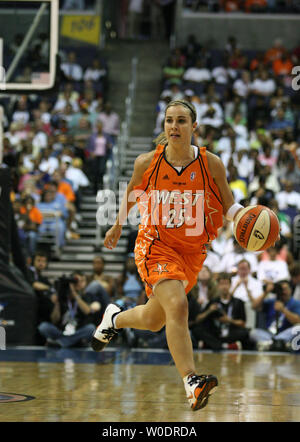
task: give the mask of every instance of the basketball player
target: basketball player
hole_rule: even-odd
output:
[[[101,322],[94,334],[92,344],[93,350],[100,351],[121,328],[134,328],[144,330],[159,331],[165,324],[168,347],[185,387],[187,397],[192,410],[203,408],[218,384],[217,378],[213,375],[196,375],[192,345],[188,325],[188,304],[186,295],[196,283],[198,274],[206,257],[205,244],[216,238],[218,229],[222,224],[223,213],[231,221],[243,206],[235,203],[226,178],[226,172],[222,162],[216,155],[206,151],[205,147],[199,148],[190,144],[192,135],[197,126],[195,108],[191,103],[180,100],[171,102],[166,106],[164,132],[160,138],[163,142],[153,151],[139,155],[135,162],[133,174],[122,202],[117,219],[113,227],[106,233],[104,244],[108,249],[113,249],[119,240],[124,222],[135,201],[132,195],[134,190],[142,217],[135,247],[135,259],[139,273],[145,284],[148,300],[146,304],[124,311],[114,304],[108,306]]]

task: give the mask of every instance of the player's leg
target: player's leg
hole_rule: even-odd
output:
[[[158,300],[151,297],[145,305],[137,306],[129,310],[123,311],[116,304],[110,304],[106,309],[101,322],[94,333],[92,340],[92,348],[96,351],[101,351],[117,333],[119,329],[126,328],[132,328],[144,330],[158,331],[165,325],[165,313]]]
[[[157,285],[155,289],[155,297],[159,302],[165,313],[166,321],[166,333],[168,345],[176,366],[181,376],[182,377],[195,372],[195,368],[193,354],[193,348],[188,326],[188,303],[184,288],[182,281],[174,280],[164,280]]]
[[[166,334],[168,345],[176,366],[183,380],[186,392],[191,408],[195,411],[206,406],[209,397],[214,391],[218,384],[217,378],[212,375],[196,375],[192,344],[188,324],[188,303],[182,280],[165,280],[158,284],[155,289],[155,295],[164,310],[166,318]]]

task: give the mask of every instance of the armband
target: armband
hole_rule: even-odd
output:
[[[234,203],[228,210],[225,216],[225,218],[229,221],[233,221],[235,215],[239,210],[244,208],[245,207],[238,203]]]

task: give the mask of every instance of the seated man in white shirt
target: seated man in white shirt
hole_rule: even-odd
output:
[[[270,247],[267,251],[269,253],[270,259],[268,260],[263,260],[258,264],[257,275],[257,279],[264,284],[271,283],[275,283],[281,280],[290,280],[290,275],[287,263],[284,261],[276,258],[280,248],[277,247],[279,246]]]
[[[218,271],[232,274],[237,272],[238,264],[242,259],[248,260],[250,267],[250,274],[256,273],[258,265],[257,255],[253,252],[249,252],[241,247],[234,239],[234,250],[231,252],[223,254],[219,267]]]
[[[67,80],[72,81],[81,81],[83,77],[83,70],[81,66],[77,63],[76,62],[76,53],[72,51],[68,54],[66,62],[65,62],[61,64],[61,68]]]
[[[294,185],[292,181],[286,180],[284,186],[284,190],[280,192],[276,195],[276,199],[278,202],[279,210],[285,210],[289,208],[293,208],[298,210],[299,212],[300,208],[300,194],[294,190]]]
[[[252,276],[251,275],[251,270],[250,263],[246,259],[242,259],[237,266],[237,275],[232,278],[231,291],[234,297],[244,301],[245,305],[247,321],[245,326],[249,328],[254,328],[256,325],[255,299],[259,297],[263,294],[263,287],[260,281]]]
[[[210,69],[205,68],[204,63],[201,59],[197,59],[194,66],[188,68],[185,72],[182,78],[186,81],[199,83],[202,82],[207,82],[211,80],[211,74],[209,70]]]

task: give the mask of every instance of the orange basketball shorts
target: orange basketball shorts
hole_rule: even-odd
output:
[[[143,239],[142,248],[140,242],[136,242],[135,253],[135,260],[139,274],[144,282],[147,296],[153,296],[156,285],[163,280],[171,279],[183,281],[186,294],[190,291],[197,281],[198,274],[201,269],[206,256],[206,249],[204,245],[199,254],[188,254],[182,255],[161,241],[156,239],[152,241]]]

